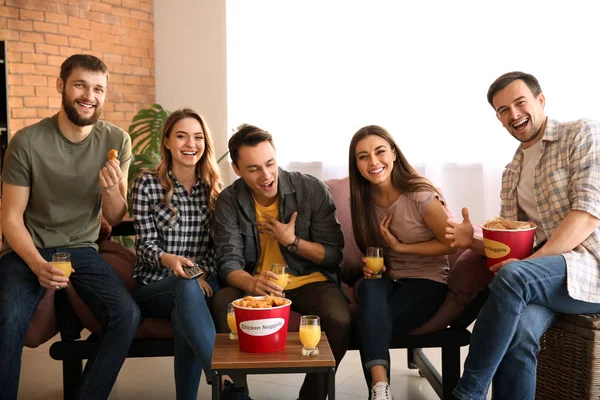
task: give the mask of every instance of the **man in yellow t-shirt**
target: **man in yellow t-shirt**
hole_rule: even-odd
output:
[[[227,304],[247,293],[262,295],[269,293],[280,295],[284,289],[286,297],[292,300],[292,309],[304,315],[311,314],[320,316],[322,329],[326,332],[338,366],[349,345],[351,320],[347,301],[340,289],[338,279],[343,253],[344,240],[340,225],[337,221],[334,202],[325,183],[311,176],[278,168],[272,136],[267,132],[252,125],[242,125],[229,141],[229,148],[233,169],[240,178],[222,192],[217,201],[214,220],[214,235],[219,276],[228,286],[218,292],[213,301],[213,314],[218,332],[229,332],[226,320]],[[299,399],[319,399],[317,376],[308,374],[300,391]],[[277,276],[271,270],[271,264],[282,263],[287,265],[290,279],[285,288],[276,285]]]

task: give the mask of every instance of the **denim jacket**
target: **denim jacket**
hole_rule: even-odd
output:
[[[298,211],[295,228],[295,234],[302,239],[322,244],[325,251],[325,257],[319,265],[296,254],[290,253],[285,246],[280,245],[280,251],[287,264],[291,275],[301,276],[317,271],[321,272],[331,282],[339,285],[340,266],[343,256],[344,239],[336,214],[336,209],[328,187],[322,182],[314,177],[297,172],[289,172],[279,168],[278,188],[280,197],[279,212],[281,222],[288,223],[294,211]],[[228,275],[233,271],[242,269],[253,275],[260,257],[260,245],[253,197],[249,188],[241,177],[219,195],[214,216],[214,237],[216,252],[218,276],[225,282]]]

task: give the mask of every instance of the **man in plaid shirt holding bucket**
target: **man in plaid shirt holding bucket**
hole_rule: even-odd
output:
[[[496,275],[489,287],[490,297],[481,311],[475,325],[462,377],[454,391],[456,398],[463,400],[485,400],[492,379],[495,400],[514,399],[534,399],[535,393],[537,358],[540,338],[552,323],[556,314],[600,313],[600,123],[588,120],[561,122],[546,117],[544,112],[545,98],[536,77],[522,72],[510,72],[499,77],[489,88],[488,101],[496,112],[497,117],[510,134],[521,142],[512,161],[502,173],[501,216],[510,220],[531,221],[537,225],[535,236],[537,244],[532,255],[523,260],[509,259],[490,267]],[[453,239],[455,247],[471,247],[483,254],[482,240],[472,239],[473,230],[466,207],[463,211],[464,221],[460,224],[449,221],[447,237]]]

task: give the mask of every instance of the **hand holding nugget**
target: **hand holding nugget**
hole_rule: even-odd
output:
[[[118,189],[118,182],[124,177],[120,168],[120,163],[118,159],[118,153],[116,149],[111,149],[107,155],[108,160],[103,168],[99,172],[100,187],[104,190],[109,190]]]
[[[117,160],[118,156],[118,151],[116,149],[112,149],[108,152],[107,156],[108,160]]]

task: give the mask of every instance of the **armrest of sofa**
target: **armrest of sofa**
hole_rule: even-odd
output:
[[[135,231],[133,223],[133,221],[122,221],[122,222],[112,228],[111,232],[110,237],[117,236],[131,236],[135,235]]]
[[[30,322],[30,326],[27,332],[24,343],[26,347],[34,348],[44,343],[56,335],[59,330],[57,324],[56,314],[54,302],[55,300],[55,290],[45,289],[43,296],[39,303],[37,308]]]
[[[451,266],[448,284],[448,293],[438,312],[426,323],[410,332],[412,334],[422,334],[445,329],[448,325],[466,327],[475,319],[487,296],[486,287],[494,276],[487,267],[485,258],[470,250],[461,251],[455,263]]]

